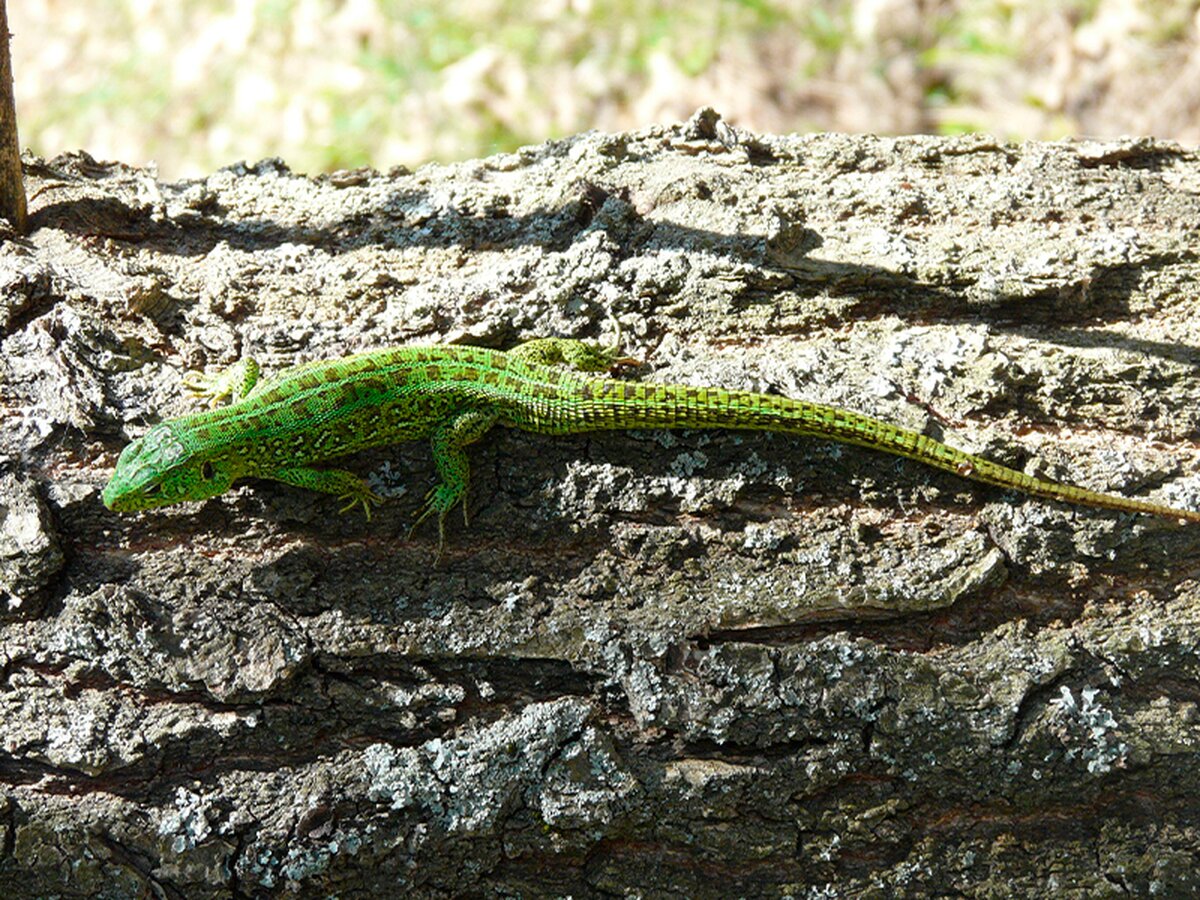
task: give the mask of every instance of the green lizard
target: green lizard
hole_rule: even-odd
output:
[[[1035,478],[919,434],[855,412],[785,397],[707,387],[628,382],[586,375],[624,362],[615,351],[577,340],[550,338],[528,341],[508,353],[467,346],[413,346],[388,349],[291,367],[270,380],[259,380],[259,366],[249,357],[214,377],[189,373],[184,385],[216,404],[231,397],[229,405],[162,422],[125,448],[103,493],[104,504],[117,512],[141,510],[217,496],[242,477],[267,478],[336,496],[346,503],[342,512],[361,505],[367,516],[381,498],[352,472],[313,464],[370,447],[430,437],[439,482],[429,493],[415,525],[436,513],[442,542],[446,514],[466,497],[470,468],[465,448],[497,424],[546,435],[635,428],[713,428],[759,430],[822,438],[876,449],[956,473],[962,477],[1057,501],[1200,522],[1200,513]]]

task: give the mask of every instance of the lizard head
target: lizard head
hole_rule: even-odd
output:
[[[120,512],[150,509],[187,501],[201,500],[223,493],[233,481],[229,467],[223,461],[207,459],[189,451],[166,423],[152,428],[142,437],[129,444],[121,453],[115,470],[102,495],[103,502],[110,509]]]

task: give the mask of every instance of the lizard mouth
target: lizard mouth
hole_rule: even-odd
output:
[[[127,512],[161,505],[159,498],[161,484],[151,484],[139,491],[126,491],[122,492],[114,482],[110,481],[102,491],[102,501],[108,509],[118,512]]]
[[[105,487],[102,493],[102,501],[107,508],[114,511],[123,511],[120,497],[113,491],[111,483]]]
[[[130,509],[127,496],[122,496],[111,481],[105,487],[102,493],[102,501],[107,508],[114,511],[122,512]]]

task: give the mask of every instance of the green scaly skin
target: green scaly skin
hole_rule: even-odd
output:
[[[649,428],[714,428],[773,431],[858,445],[913,459],[973,480],[1056,501],[1200,522],[1200,513],[1035,478],[897,426],[847,410],[784,397],[706,387],[626,382],[580,374],[604,371],[621,362],[616,351],[575,340],[550,338],[528,341],[508,353],[466,346],[417,346],[394,348],[292,367],[271,380],[259,381],[259,366],[248,358],[213,378],[190,374],[184,385],[217,403],[231,397],[231,404],[160,423],[124,450],[102,497],[108,508],[125,513],[218,496],[243,477],[266,478],[338,496],[345,511],[361,505],[367,516],[381,499],[357,476],[343,469],[315,468],[314,464],[370,447],[429,438],[440,482],[430,491],[416,524],[436,513],[443,542],[445,515],[466,497],[470,469],[465,448],[497,424],[541,434],[567,434],[603,430]]]

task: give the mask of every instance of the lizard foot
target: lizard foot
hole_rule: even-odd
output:
[[[206,374],[198,371],[189,371],[184,373],[181,380],[184,388],[200,400],[207,400],[212,407],[218,406],[222,400],[231,395],[233,389],[227,386],[223,387],[220,383],[221,379],[219,375]]]
[[[432,515],[437,513],[439,539],[438,548],[438,559],[442,555],[445,545],[445,520],[449,511],[462,500],[463,491],[454,489],[445,484],[438,484],[427,493],[423,507],[410,529],[408,535],[408,539],[412,540],[414,534],[419,525]],[[463,506],[464,522],[468,522],[465,502]]]
[[[338,499],[347,502],[339,511],[343,515],[361,504],[367,522],[371,520],[372,506],[377,506],[383,504],[383,497],[373,491],[360,481],[357,486],[340,494]]]
[[[184,374],[181,380],[184,388],[201,399],[208,400],[211,407],[216,407],[224,400],[228,398],[236,402],[250,393],[259,378],[259,366],[254,359],[248,357],[219,372],[210,374],[190,370]]]

